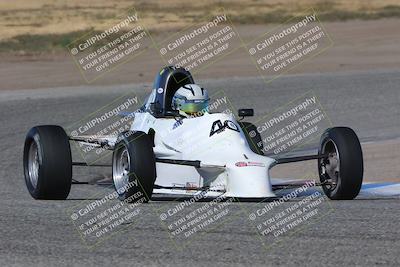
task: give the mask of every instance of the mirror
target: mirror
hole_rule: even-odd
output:
[[[244,118],[242,117],[247,117],[254,116],[254,109],[239,109],[238,112],[238,116]]]

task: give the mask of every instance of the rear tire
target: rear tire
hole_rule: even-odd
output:
[[[63,128],[55,125],[44,125],[31,128],[26,137],[24,148],[23,162],[25,179],[26,185],[31,196],[36,199],[53,199],[55,200],[66,199],[70,191],[72,180],[72,160],[69,139]]]
[[[240,125],[245,135],[247,141],[251,150],[255,153],[260,155],[264,155],[263,150],[263,145],[262,138],[255,125],[249,122],[240,122]]]
[[[354,199],[358,194],[361,188],[363,177],[363,158],[361,146],[358,137],[352,129],[345,127],[334,127],[326,130],[322,135],[320,141],[319,155],[325,154],[329,154],[328,158],[318,159],[318,167],[320,179],[324,192],[330,199],[337,200],[347,200]]]
[[[156,171],[155,154],[154,156],[152,141],[149,135],[143,132],[132,132],[128,131],[121,134],[118,139],[119,140],[115,146],[113,154],[112,167],[114,186],[119,196],[119,199],[130,203],[135,202],[148,202],[151,197],[156,177]]]

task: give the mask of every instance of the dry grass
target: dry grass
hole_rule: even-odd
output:
[[[16,0],[12,1],[0,0],[0,50],[13,49],[17,44],[24,45],[21,41],[27,42],[30,37],[37,46],[34,50],[43,48],[45,50],[62,45],[70,39],[81,34],[89,29],[101,31],[105,29],[114,23],[131,8],[135,7],[138,12],[142,22],[150,30],[154,32],[165,30],[172,30],[190,25],[199,21],[207,15],[217,14],[222,6],[233,22],[242,24],[249,23],[261,24],[282,22],[290,17],[301,15],[307,9],[312,7],[317,10],[321,19],[326,20],[340,20],[356,18],[363,19],[386,17],[400,17],[400,9],[399,0],[355,0],[351,1],[345,0],[270,0],[266,1],[258,0],[228,1],[224,0],[216,1],[207,0],[187,2],[182,6],[182,1],[174,0],[167,1],[157,0],[141,0],[134,3],[130,1],[116,1],[96,0],[86,1],[72,0],[68,1],[54,0]],[[45,47],[40,47],[45,40],[53,42]]]

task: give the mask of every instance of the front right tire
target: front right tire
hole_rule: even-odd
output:
[[[63,128],[55,125],[44,125],[31,128],[26,137],[24,148],[23,163],[25,180],[27,188],[32,197],[36,199],[57,200],[66,199],[70,191],[72,180],[72,160],[69,139]]]
[[[249,122],[239,122],[240,125],[245,135],[248,144],[251,150],[255,153],[260,155],[264,155],[263,150],[264,149],[263,144],[262,138],[255,125]]]

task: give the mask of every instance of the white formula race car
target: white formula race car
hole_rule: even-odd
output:
[[[23,161],[26,186],[34,199],[67,199],[72,183],[72,167],[86,165],[85,163],[72,161],[70,142],[83,142],[112,150],[112,173],[113,183],[120,200],[136,202],[136,196],[141,195],[147,201],[161,194],[175,198],[183,195],[188,196],[217,197],[221,196],[243,200],[256,200],[276,197],[274,190],[280,186],[271,182],[269,171],[274,165],[316,159],[320,180],[318,184],[329,198],[338,200],[355,198],[360,190],[363,177],[363,160],[360,142],[354,131],[345,127],[328,128],[321,136],[318,154],[281,158],[272,158],[264,155],[254,145],[261,136],[250,137],[243,128],[255,125],[237,120],[232,114],[222,113],[206,113],[201,116],[184,118],[171,107],[172,98],[177,89],[186,84],[193,84],[194,80],[189,72],[184,69],[169,66],[164,68],[157,74],[152,92],[143,106],[133,113],[134,119],[129,130],[117,136],[68,136],[62,126],[46,125],[32,127],[26,136]],[[239,109],[239,117],[253,116],[253,109]]]

